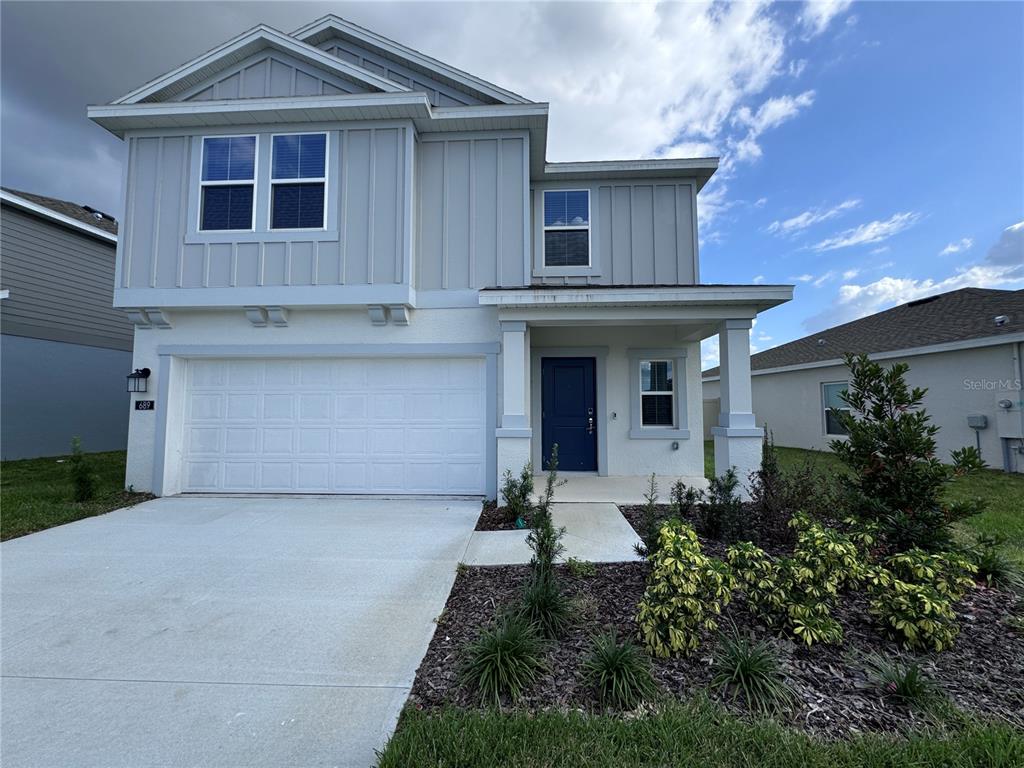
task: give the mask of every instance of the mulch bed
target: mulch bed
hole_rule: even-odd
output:
[[[809,649],[785,639],[776,639],[785,674],[799,701],[788,721],[817,736],[840,738],[867,731],[903,732],[922,717],[880,696],[870,684],[856,656],[872,651],[894,654],[898,647],[878,632],[867,613],[867,600],[859,594],[844,595],[833,614],[844,628],[845,641],[839,646],[817,645]],[[1024,729],[1024,636],[1001,622],[1013,606],[1013,595],[980,587],[970,592],[958,606],[961,629],[954,648],[941,654],[903,652],[904,659],[918,661],[954,703],[961,709],[997,717]],[[518,706],[534,711],[547,708],[592,710],[596,701],[579,667],[595,634],[612,628],[622,637],[635,637],[634,611],[644,591],[649,565],[644,562],[597,564],[594,577],[573,576],[565,566],[557,566],[560,583],[576,604],[578,620],[552,647],[547,658],[552,670],[528,690]],[[494,618],[496,609],[515,602],[529,573],[529,566],[466,567],[458,576],[412,689],[411,702],[427,710],[449,705],[474,708],[480,702],[457,682],[462,649]],[[687,657],[653,660],[654,674],[662,689],[683,700],[706,690],[712,676],[711,659],[717,643],[715,633],[707,633],[698,651]],[[772,637],[772,632],[757,621],[738,598],[724,610],[720,626],[734,625],[759,637]],[[702,542],[708,554],[722,554],[725,548],[717,542]],[[741,705],[725,701],[727,706],[741,714]]]
[[[496,500],[488,500],[484,502],[482,510],[475,527],[475,531],[493,531],[520,530],[515,527],[514,522],[507,521],[507,515],[506,508],[497,506]]]

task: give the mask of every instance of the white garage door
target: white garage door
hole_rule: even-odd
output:
[[[483,494],[485,486],[485,380],[483,360],[476,359],[383,359],[193,360],[188,363],[188,389],[185,397],[183,491],[220,492]]]

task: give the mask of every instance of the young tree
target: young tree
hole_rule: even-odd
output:
[[[905,379],[909,366],[900,362],[886,368],[862,355],[847,355],[846,363],[851,373],[849,388],[840,395],[850,410],[832,409],[833,416],[847,429],[849,439],[832,441],[830,447],[853,473],[841,480],[853,514],[862,519],[878,523],[890,544],[900,552],[915,547],[935,550],[948,546],[951,540],[951,523],[982,511],[983,501],[947,502],[943,492],[952,479],[985,466],[978,452],[973,446],[952,452],[953,466],[943,464],[936,455],[935,437],[939,430],[921,405],[927,389],[909,387]]]

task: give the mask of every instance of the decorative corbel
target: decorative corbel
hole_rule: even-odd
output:
[[[368,305],[367,308],[371,324],[375,326],[382,326],[387,324],[387,318],[384,305]]]
[[[162,309],[146,307],[144,311],[153,327],[161,329],[171,329],[172,325],[169,318]]]
[[[279,306],[268,306],[266,309],[266,313],[269,320],[275,327],[286,327],[288,324],[288,311],[286,308]]]
[[[247,318],[254,327],[265,327],[267,324],[267,312],[263,307],[255,306],[246,306],[244,309]]]
[[[127,316],[129,321],[137,328],[151,328],[151,323],[150,319],[144,310],[140,308],[125,308],[124,311]]]
[[[404,305],[389,305],[390,316],[393,323],[399,326],[408,326],[410,323],[410,313],[408,308]]]

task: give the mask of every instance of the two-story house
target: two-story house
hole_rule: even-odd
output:
[[[430,494],[495,495],[504,469],[541,468],[557,442],[562,470],[605,477],[658,475],[704,483],[699,342],[717,333],[723,354],[721,413],[714,435],[716,468],[737,467],[743,478],[759,461],[761,435],[751,409],[748,332],[757,313],[791,299],[792,286],[701,284],[695,198],[717,168],[717,158],[548,163],[545,155],[549,108],[336,17],[327,16],[288,34],[260,25],[111,103],[88,108],[90,118],[125,141],[124,220],[118,245],[115,301],[135,322],[134,368],[151,370],[147,391],[132,397],[153,402],[153,409],[131,411],[127,483],[163,495],[182,492]]]

